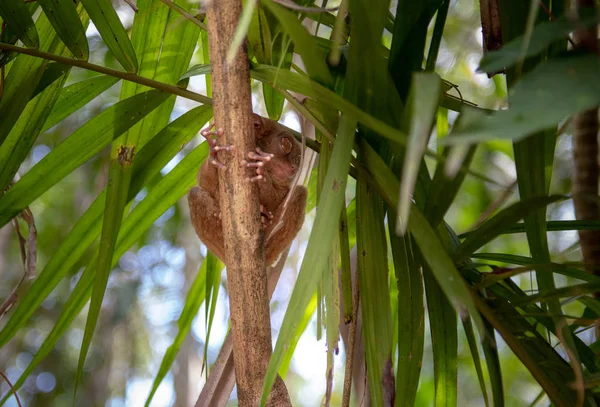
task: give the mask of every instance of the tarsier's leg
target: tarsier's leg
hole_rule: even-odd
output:
[[[272,220],[265,229],[266,248],[265,246],[266,258],[266,264],[271,265],[276,261],[281,252],[289,246],[301,228],[304,221],[307,195],[307,191],[305,187],[301,186],[296,186],[286,208],[284,210],[284,202],[279,206],[273,215]],[[281,213],[285,210],[283,218]]]
[[[224,261],[225,257],[224,243],[221,220],[221,213],[219,203],[205,190],[201,187],[194,187],[189,191],[188,198],[192,223],[200,239],[215,256]]]

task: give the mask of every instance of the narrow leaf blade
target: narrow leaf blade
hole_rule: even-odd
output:
[[[84,28],[78,15],[75,4],[72,0],[37,0],[58,35],[67,47],[73,54],[77,58],[83,60],[87,60],[89,55],[89,50]]]
[[[29,171],[4,195],[0,199],[0,224],[3,225],[66,175],[96,154],[109,143],[112,139],[117,137],[166,100],[170,96],[159,91],[151,91],[128,98],[112,106],[86,123],[60,144]]]
[[[118,82],[118,78],[103,75],[84,80],[65,87],[61,92],[55,105],[45,123],[41,132],[45,132],[88,103],[96,97]]]
[[[27,5],[21,0],[4,0],[0,2],[0,17],[6,22],[8,26],[25,45],[32,48],[39,48],[39,42],[38,33],[37,31]]]
[[[412,79],[412,91],[409,95],[410,101],[408,105],[410,109],[410,127],[405,157],[403,165],[397,214],[397,228],[396,233],[401,234],[406,233],[407,221],[412,201],[413,192],[417,179],[418,173],[427,145],[436,114],[439,97],[441,93],[441,79],[437,74],[423,73],[415,73]]]
[[[107,46],[125,70],[134,73],[138,70],[138,62],[133,47],[125,29],[121,23],[117,14],[110,0],[82,0],[83,5],[99,32]]]

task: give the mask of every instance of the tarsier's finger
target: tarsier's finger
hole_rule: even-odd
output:
[[[227,167],[217,159],[217,153],[220,151],[232,151],[234,148],[234,146],[215,146],[214,144],[210,144],[210,142],[209,141],[210,147],[210,151],[211,161],[210,159],[211,164],[217,167],[217,168],[221,168],[223,169]]]
[[[215,158],[210,160],[210,163],[218,168],[224,169],[227,168],[226,166]]]
[[[259,155],[264,156],[274,157],[274,154],[265,152],[259,147],[256,147],[256,151]]]
[[[200,131],[200,133],[203,137],[207,138],[211,136],[223,136],[225,131],[221,128],[217,128],[216,131],[212,131],[215,127],[215,126],[214,122],[210,122],[212,123],[209,123],[209,127]]]
[[[257,147],[256,150],[258,152],[250,152],[248,153],[248,157],[253,160],[256,160],[260,162],[267,162],[272,160],[274,156],[274,154],[264,152]]]
[[[254,162],[249,162],[245,160],[243,160],[241,165],[245,165],[247,167],[254,167],[259,168],[264,166],[264,162],[260,161]]]
[[[200,134],[206,139],[209,144],[211,148],[211,153],[216,145],[216,137],[220,137],[224,135],[224,131],[222,128],[218,128],[216,131],[212,131],[212,128],[214,128],[214,123],[213,123],[206,129],[200,130]],[[215,135],[215,138],[211,137]]]
[[[215,145],[213,149],[215,152],[222,151],[231,151],[235,149],[235,146],[231,145],[221,146],[217,146]]]

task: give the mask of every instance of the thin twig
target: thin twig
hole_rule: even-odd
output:
[[[556,19],[552,12],[548,9],[544,2],[540,0],[539,3],[539,5],[547,16],[548,16],[550,21],[555,21]],[[567,38],[568,42],[574,47],[575,47],[575,44],[572,38],[570,36],[568,37]]]
[[[36,274],[37,246],[37,231],[33,215],[27,206],[18,216],[26,221],[29,227],[29,234],[26,240],[20,230],[19,224],[16,217],[12,219],[12,223],[18,238],[21,256],[24,268],[24,275],[16,286],[0,306],[0,320],[14,305],[19,297],[19,291],[23,286],[24,283],[35,278]]]
[[[0,306],[0,321],[9,310],[13,307],[16,302],[18,298],[17,292],[23,283],[25,279],[24,280],[24,276],[17,285],[11,292],[7,298],[5,300]]]
[[[21,232],[17,217],[16,217],[12,219],[12,224],[18,239],[19,243],[21,258],[22,261],[25,266],[27,256],[26,253],[26,241]]]
[[[475,223],[469,230],[474,230],[480,226],[484,222],[501,206],[505,203],[508,198],[515,192],[514,189],[517,184],[517,179],[510,184],[510,185],[506,187],[502,194],[494,201],[488,206]]]
[[[11,391],[15,397],[16,400],[19,407],[22,407],[22,405],[20,401],[20,399],[10,380],[8,378],[4,373],[5,372],[0,371],[0,375],[6,382],[9,386],[11,390]]]
[[[335,142],[335,138],[331,132],[306,108],[303,103],[296,98],[289,92],[277,86],[273,87],[284,96],[287,101],[314,125],[316,129],[320,131],[330,142]]]
[[[550,21],[554,21],[555,19],[554,15],[553,14],[547,7],[543,1],[538,1],[539,5],[545,13],[549,17]]]
[[[121,79],[136,83],[153,88],[204,104],[212,105],[212,99],[200,94],[175,86],[170,85],[130,73],[125,72],[93,64],[86,61],[78,60],[57,55],[31,48],[26,48],[20,47],[10,44],[0,42],[0,49],[3,49],[23,54],[53,61],[85,69]]]
[[[556,335],[562,344],[571,362],[572,367],[575,377],[575,382],[570,385],[576,390],[577,394],[577,402],[576,407],[582,407],[584,402],[585,387],[582,368],[578,359],[576,355],[572,349],[568,346],[562,333],[563,327],[568,329],[567,324],[565,319],[561,319],[556,326]]]
[[[201,28],[206,31],[207,29],[207,25],[202,22],[198,20],[198,19],[176,4],[169,0],[160,0],[162,3],[166,5],[173,10],[181,15],[189,21],[190,21]]]
[[[292,10],[308,13],[320,13],[333,12],[338,11],[339,7],[324,8],[316,7],[308,7],[300,6],[290,1],[284,0],[272,0],[276,3],[282,6]]]
[[[26,242],[26,247],[27,249],[24,264],[24,276],[26,280],[31,280],[36,277],[37,249],[37,229],[35,225],[35,220],[29,207],[27,207],[18,215],[27,222],[29,229],[29,233]]]
[[[350,401],[352,381],[352,374],[354,367],[354,356],[355,340],[358,316],[360,294],[358,286],[358,281],[355,281],[355,284],[353,288],[353,315],[348,334],[348,347],[346,357],[346,362],[344,382],[342,403],[342,407],[350,407]]]
[[[124,0],[130,7],[136,14],[139,11],[136,5],[130,0]]]

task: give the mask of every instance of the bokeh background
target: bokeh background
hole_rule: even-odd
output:
[[[191,227],[186,199],[182,200],[164,214],[132,249],[126,253],[111,274],[99,322],[86,365],[84,379],[78,388],[77,405],[109,407],[137,407],[143,405],[162,358],[177,330],[176,325],[190,282],[198,271],[206,251]],[[445,79],[455,84],[463,98],[486,108],[501,108],[506,95],[504,77],[500,75],[491,79],[475,71],[483,53],[478,1],[473,0],[453,0],[451,4],[436,71]],[[31,206],[38,230],[38,270],[43,266],[106,183],[109,152],[107,148],[47,192]],[[151,405],[157,407],[193,405],[205,380],[206,370],[202,371],[202,359],[206,349],[209,363],[214,361],[227,331],[228,321],[227,285],[223,274],[210,341],[206,343],[206,309],[202,307],[171,371],[160,387]],[[446,219],[459,232],[469,231],[495,205],[517,200],[511,142],[488,142],[478,149],[472,168],[496,181],[492,183],[468,177]],[[86,308],[48,357],[28,380],[19,395],[26,406],[72,406],[76,367],[85,324]],[[51,329],[85,264],[80,264],[80,269],[57,287],[17,336],[0,351],[0,369],[13,381],[17,380]],[[320,406],[325,390],[326,342],[316,340],[316,319],[314,317],[298,344],[286,381],[296,406]],[[118,101],[121,81],[84,108],[41,136],[19,173],[25,173],[56,145],[93,116]],[[503,342],[499,340],[500,354],[507,406],[528,406],[539,396],[541,389]],[[311,212],[292,248],[272,303],[273,339],[277,335],[302,259],[314,216]],[[12,225],[0,229],[0,300],[4,300],[20,279],[23,272],[17,240]],[[459,406],[482,406],[483,400],[466,340],[459,328]],[[553,192],[564,193],[570,191],[571,149],[569,134],[558,139],[552,185]],[[427,327],[422,373],[417,398],[417,406],[432,406],[434,392],[431,344]],[[551,250],[556,261],[574,260],[579,256],[575,232],[551,232]],[[91,23],[87,32],[90,42],[90,62],[117,68],[117,64]],[[525,236],[516,234],[497,239],[488,246],[501,252],[528,255]],[[340,405],[345,355],[342,342],[340,352],[335,358],[335,392],[332,405]],[[571,201],[549,207],[548,216],[553,219],[573,219]],[[113,2],[126,28],[132,25],[133,11],[123,2]],[[173,120],[197,104],[179,98],[172,115]],[[67,85],[97,75],[74,67]],[[282,122],[299,131],[299,122],[294,112],[286,110]],[[203,77],[195,77],[189,82],[192,90],[205,94],[206,88]],[[516,279],[524,290],[535,290],[535,284],[527,273]],[[255,87],[254,110],[266,116],[259,89]],[[192,63],[198,63],[201,50],[197,50]],[[7,385],[1,382],[2,395],[8,391]],[[163,171],[163,175],[173,167],[173,161]],[[5,405],[16,406],[16,400],[12,399]],[[229,404],[236,405],[235,392]],[[437,148],[433,136],[430,148]],[[451,122],[457,117],[450,111]],[[194,147],[189,145],[182,154]]]

